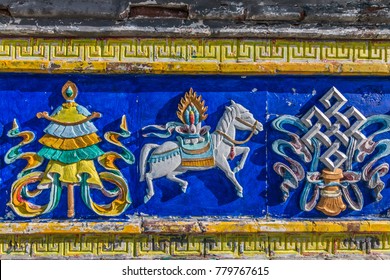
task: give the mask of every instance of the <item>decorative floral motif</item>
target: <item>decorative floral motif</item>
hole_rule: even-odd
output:
[[[290,189],[297,189],[303,180],[304,186],[301,196],[300,203],[301,210],[310,211],[315,208],[325,214],[331,216],[337,216],[348,207],[357,211],[362,210],[364,203],[363,196],[358,183],[364,181],[369,189],[373,190],[376,201],[382,200],[381,192],[384,187],[384,183],[381,179],[389,170],[389,163],[376,164],[379,160],[390,154],[390,139],[384,139],[374,142],[375,137],[390,130],[390,116],[384,115],[377,115],[366,118],[357,108],[351,107],[341,112],[342,108],[349,101],[334,87],[319,100],[323,104],[324,111],[315,106],[300,118],[288,115],[277,118],[272,124],[275,129],[286,134],[290,137],[290,141],[279,139],[274,142],[272,146],[273,151],[284,158],[289,163],[278,162],[274,164],[274,171],[284,179],[280,186],[283,194],[283,201],[288,200]],[[356,163],[364,163],[367,155],[371,155],[360,172],[354,170]],[[291,159],[290,154],[297,155],[296,159]],[[381,127],[370,133],[375,127]],[[305,173],[304,165],[308,169]]]

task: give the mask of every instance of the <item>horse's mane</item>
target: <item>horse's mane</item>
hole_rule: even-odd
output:
[[[226,108],[216,127],[216,131],[218,130],[222,132],[226,133],[229,127],[234,120],[237,116],[239,112],[239,108],[238,108],[237,104],[233,104],[229,106],[226,106]],[[223,139],[223,136],[218,133],[216,133],[216,140],[215,147],[219,146]]]

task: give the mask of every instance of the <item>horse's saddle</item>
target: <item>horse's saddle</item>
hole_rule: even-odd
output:
[[[177,137],[178,142],[180,150],[182,161],[182,166],[195,167],[209,167],[215,165],[213,149],[213,144],[212,139],[208,131],[204,136],[204,141],[193,144],[187,144],[184,138],[180,136]]]

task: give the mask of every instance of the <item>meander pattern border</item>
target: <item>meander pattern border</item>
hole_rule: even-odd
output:
[[[152,38],[66,39],[31,38],[2,38],[0,42],[0,72],[15,72],[70,73],[74,72],[93,73],[204,73],[259,74],[284,74],[294,73],[299,74],[386,75],[390,73],[390,41],[341,41],[238,39],[157,39]]]
[[[293,258],[341,258],[351,255],[355,258],[369,257],[373,259],[388,259],[390,251],[390,233],[363,234],[330,233],[272,234],[267,233],[257,234],[243,234],[183,235],[147,235],[143,234],[135,235],[82,234],[66,235],[56,234],[34,235],[0,235],[0,259],[19,258],[89,258],[109,259],[114,258],[128,259],[135,258],[178,258],[182,259],[189,258],[195,259],[220,258],[257,258],[270,259]]]
[[[75,221],[60,223],[0,223],[0,259],[60,258],[127,258],[252,258],[390,258],[390,224],[389,220],[373,221],[292,221],[254,222],[245,218],[239,221],[210,220],[205,223],[179,221],[168,222],[162,219],[151,222],[119,223],[114,222],[88,223]],[[161,39],[146,38],[98,39],[4,38],[0,38],[0,72],[61,73],[100,73],[105,74],[146,73],[162,74],[167,73],[192,74],[283,74],[390,75],[390,41],[340,41],[237,39]]]
[[[56,259],[67,258],[105,259],[116,258],[151,258],[155,259],[166,258],[192,259],[223,258],[251,258],[272,259],[295,258],[327,258],[331,259],[348,258],[390,259],[390,223],[386,221],[319,221],[289,221],[285,220],[261,221],[246,219],[227,221],[219,221],[211,220],[203,221],[191,220],[187,221],[156,219],[157,218],[124,222],[79,222],[75,221],[63,222],[2,223],[0,230],[0,259],[52,258]]]

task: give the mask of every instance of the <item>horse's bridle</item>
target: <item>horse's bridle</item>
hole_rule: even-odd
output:
[[[241,145],[247,143],[253,136],[257,129],[256,128],[258,122],[256,119],[253,125],[249,123],[238,117],[234,118],[239,122],[248,127],[251,128],[251,132],[249,136],[245,140],[241,141],[235,140],[225,133],[219,130],[216,130],[217,133],[221,135],[229,141],[235,145]]]

